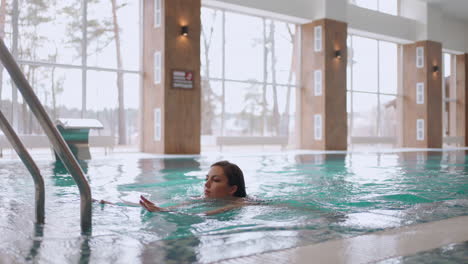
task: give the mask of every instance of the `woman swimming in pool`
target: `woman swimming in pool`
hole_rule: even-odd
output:
[[[229,204],[221,208],[205,212],[206,215],[211,215],[220,213],[254,203],[246,202],[246,194],[244,178],[242,170],[235,164],[225,161],[220,161],[211,165],[208,173],[206,176],[206,181],[204,187],[204,198],[209,199],[220,199],[229,202]],[[185,204],[169,207],[159,207],[147,199],[143,196],[140,196],[139,204],[150,212],[167,212],[174,208]],[[100,204],[110,204],[112,203],[102,200],[101,199]]]
[[[244,206],[246,203],[245,199],[246,194],[244,178],[242,170],[235,164],[225,161],[220,161],[211,165],[208,173],[206,177],[206,181],[204,187],[204,198],[211,199],[221,199],[230,202],[230,204],[221,208],[205,212],[206,215],[211,215],[224,212],[230,210]],[[157,206],[152,202],[148,200],[142,195],[140,198],[140,205],[151,212],[164,212],[169,211],[172,207],[163,208]]]

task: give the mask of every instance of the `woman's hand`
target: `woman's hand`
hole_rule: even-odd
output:
[[[153,203],[145,198],[145,197],[141,195],[140,198],[140,202],[139,200],[140,205],[146,209],[151,212],[167,212],[167,210],[163,208],[157,206]]]
[[[100,204],[114,204],[114,203],[104,200],[100,200],[92,199],[93,202],[96,202]]]

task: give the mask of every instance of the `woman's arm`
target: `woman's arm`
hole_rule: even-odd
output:
[[[123,204],[131,206],[141,206],[151,212],[167,212],[171,209],[186,205],[191,204],[191,202],[187,202],[176,205],[175,206],[163,207],[156,206],[155,204],[147,199],[143,196],[141,194],[139,203],[137,203],[125,201],[117,203],[110,202],[105,200],[101,200],[93,199],[93,202],[96,202],[100,204],[107,204],[116,205]]]
[[[96,202],[100,204],[106,204],[117,205],[120,203],[115,203],[104,200],[91,199],[94,201],[92,202]],[[125,201],[119,204],[123,204],[133,206],[138,206],[141,204]]]
[[[170,210],[167,208],[159,207],[157,206],[152,202],[148,200],[142,195],[141,194],[139,204],[146,209],[151,212],[167,212]]]
[[[100,204],[116,204],[105,200],[102,200],[92,199],[93,202],[96,202]]]
[[[217,209],[204,212],[204,214],[208,216],[217,214],[222,213],[245,206],[247,204],[241,203],[236,203],[234,204],[228,205]]]
[[[146,209],[151,212],[170,212],[170,209],[175,208],[181,206],[181,205],[166,207],[165,208],[157,206],[152,202],[147,199],[143,196],[141,194],[140,199],[140,205]],[[245,206],[247,204],[243,202],[236,202],[236,203],[229,205],[216,209],[204,212],[203,214],[208,216],[217,214],[221,213],[238,208]]]
[[[152,202],[147,199],[143,196],[141,194],[139,204],[146,209],[151,212],[168,212],[172,209],[187,205],[191,204],[193,202],[185,202],[177,205],[166,207],[161,207],[157,206]]]

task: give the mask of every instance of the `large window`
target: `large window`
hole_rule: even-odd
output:
[[[450,120],[449,116],[450,108],[450,97],[452,96],[455,98],[456,95],[451,95],[450,92],[450,87],[451,65],[451,58],[450,54],[446,53],[443,53],[443,73],[442,92],[443,98],[442,102],[443,106],[443,136],[446,137],[450,135]]]
[[[350,137],[350,143],[394,143],[396,139],[396,124],[397,79],[397,63],[398,53],[397,44],[385,41],[350,35],[348,39],[349,52],[347,72],[348,102],[348,134]]]
[[[139,37],[139,1],[119,0],[115,6],[112,1],[99,0],[87,1],[78,0],[56,1],[30,1],[8,0],[1,2],[0,13],[6,13],[5,21],[0,21],[0,32],[10,50],[16,58],[29,82],[52,118],[96,118],[104,124],[104,130],[95,133],[114,136],[122,144],[137,144],[138,112],[139,104],[139,52],[140,48]],[[24,134],[42,134],[40,127],[11,81],[7,73],[0,66],[0,94],[1,108],[19,133]]]
[[[463,136],[459,127],[458,129],[459,124],[457,124],[460,113],[456,111],[460,109],[460,103],[457,99],[456,74],[456,55],[448,53],[443,53],[443,63],[442,74],[443,78],[442,85],[442,94],[443,102],[442,100],[443,120],[443,136],[445,145],[454,145],[463,146],[464,138],[464,134]]]
[[[288,136],[293,132],[294,122],[296,90],[296,80],[294,54],[298,42],[297,25],[264,17],[252,16],[209,7],[202,7],[201,61],[202,89],[202,144],[209,144],[210,140],[217,136]]]

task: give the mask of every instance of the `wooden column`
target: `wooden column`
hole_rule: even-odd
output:
[[[403,101],[402,105],[403,109],[402,133],[403,137],[403,147],[430,148],[442,148],[442,132],[443,128],[442,121],[442,69],[441,71],[442,51],[441,44],[433,41],[423,41],[412,44],[403,45]],[[416,51],[418,47],[423,47],[423,63],[422,67],[417,67],[416,62]],[[423,101],[418,104],[417,97],[417,83],[422,83],[423,91]],[[418,120],[422,120],[422,128],[423,134],[417,135],[417,126]]]
[[[200,154],[201,103],[200,74],[200,39],[201,23],[200,19],[201,1],[197,0],[188,1],[184,0],[161,0],[161,21],[160,26],[156,26],[155,17],[155,4],[158,0],[143,0],[143,15],[143,88],[141,102],[142,113],[141,148],[143,152],[171,154]],[[193,75],[192,88],[173,88],[173,74],[175,70]],[[161,53],[161,76],[160,81],[155,81],[155,55],[156,51]],[[181,33],[183,25],[188,27],[188,35],[184,37]],[[156,118],[161,120],[160,126],[155,124]],[[161,133],[157,133],[160,128]]]
[[[300,147],[304,149],[333,150],[347,150],[347,123],[346,100],[346,73],[347,51],[346,41],[347,35],[347,24],[342,22],[328,19],[322,19],[302,26],[302,63],[301,67],[302,75],[301,104],[300,118],[301,126],[301,142]],[[317,27],[321,27],[321,49],[317,51],[316,46]],[[317,94],[316,87],[317,75],[316,71],[320,71],[321,79],[321,90]],[[317,119],[318,115],[321,120],[321,130],[317,123]]]

